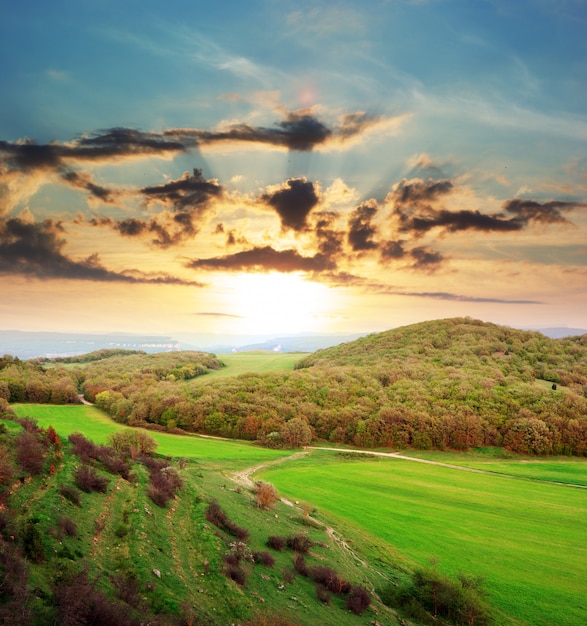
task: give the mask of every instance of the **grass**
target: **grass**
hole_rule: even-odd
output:
[[[158,444],[157,453],[166,456],[196,459],[218,467],[230,467],[235,469],[289,455],[288,451],[271,450],[240,441],[227,440],[189,435],[178,435],[148,431]],[[63,439],[73,432],[81,432],[89,439],[98,443],[106,443],[110,434],[126,427],[116,423],[96,407],[84,405],[58,405],[15,404],[11,405],[20,417],[28,416],[34,418],[45,429],[51,424]]]
[[[587,458],[575,457],[523,457],[505,453],[501,448],[489,448],[465,453],[449,452],[417,451],[401,452],[409,456],[482,470],[530,480],[547,481],[572,485],[579,485],[587,487]]]
[[[283,353],[264,351],[252,351],[248,352],[223,354],[219,356],[220,360],[227,366],[217,370],[211,371],[206,375],[194,379],[194,382],[205,383],[212,379],[238,376],[245,373],[260,373],[280,371],[292,371],[296,363],[308,355],[304,353]]]
[[[263,470],[258,476],[271,482],[288,498],[305,500],[317,506],[340,524],[351,526],[364,537],[382,541],[415,564],[423,566],[438,560],[439,569],[454,576],[462,572],[482,577],[492,605],[513,618],[502,623],[515,623],[515,619],[538,626],[587,624],[587,606],[583,600],[587,579],[587,493],[582,489],[514,479],[504,476],[484,475],[402,460],[356,461],[339,461],[335,455],[324,452],[315,452],[309,457]]]

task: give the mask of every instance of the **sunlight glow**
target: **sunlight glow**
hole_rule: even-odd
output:
[[[269,273],[241,274],[234,278],[233,305],[233,313],[241,317],[239,323],[241,332],[254,333],[287,333],[310,332],[322,330],[328,322],[328,315],[334,304],[335,297],[331,289],[324,285],[307,281],[299,274]]]

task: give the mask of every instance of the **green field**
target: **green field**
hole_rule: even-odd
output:
[[[184,436],[148,431],[158,444],[157,453],[169,456],[196,459],[204,459],[208,462],[223,464],[229,462],[231,468],[237,469],[249,465],[286,456],[291,452],[267,449],[249,443],[190,435]],[[28,416],[33,418],[45,429],[51,424],[61,437],[65,438],[73,432],[81,432],[88,438],[97,443],[106,443],[110,433],[126,428],[116,423],[101,411],[93,406],[81,405],[66,405],[62,406],[25,404],[11,405],[20,417]]]
[[[258,373],[282,371],[292,371],[295,364],[308,355],[304,353],[284,353],[261,351],[249,351],[251,352],[231,353],[219,355],[219,359],[223,362],[225,366],[219,370],[212,370],[207,374],[196,379],[195,382],[206,383],[212,379],[237,376],[246,373]]]
[[[587,623],[587,602],[584,595],[587,582],[587,492],[583,489],[475,473],[403,460],[380,460],[340,461],[334,453],[316,451],[310,457],[263,470],[258,476],[273,483],[284,496],[308,502],[343,526],[348,526],[368,543],[382,541],[402,556],[421,566],[437,561],[440,570],[455,576],[460,572],[482,577],[492,605],[526,624],[572,626]],[[570,473],[575,468],[584,470],[584,465],[569,463]]]

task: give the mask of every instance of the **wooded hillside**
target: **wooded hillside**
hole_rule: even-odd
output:
[[[366,447],[461,449],[482,446],[503,446],[517,453],[587,455],[587,336],[552,340],[537,332],[523,331],[465,318],[457,318],[421,323],[373,335],[315,353],[299,361],[295,371],[244,375],[202,383],[191,379],[221,365],[215,357],[198,353],[118,356],[90,362],[76,369],[48,369],[42,365],[9,362],[0,373],[0,396],[10,401],[37,401],[22,391],[28,385],[15,382],[19,370],[46,377],[48,388],[64,386],[68,380],[117,421],[131,425],[145,425],[254,440],[273,446],[302,446],[314,438]]]

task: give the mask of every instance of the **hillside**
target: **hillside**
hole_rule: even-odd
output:
[[[26,626],[104,624],[110,626],[183,626],[240,624],[285,626],[299,624],[369,624],[377,614],[394,615],[373,595],[373,575],[345,556],[343,548],[328,534],[322,524],[308,520],[299,509],[268,499],[260,501],[250,488],[233,483],[227,475],[240,465],[225,458],[220,469],[212,456],[169,459],[154,454],[154,441],[140,431],[118,431],[110,446],[96,445],[79,433],[62,440],[52,427],[42,429],[29,419],[0,421],[0,624]],[[293,569],[297,556],[310,567],[316,565],[336,571],[347,586],[343,593],[328,592],[328,603],[321,602],[310,579]],[[231,446],[239,446],[241,463],[247,459],[242,444],[222,443],[228,456]],[[282,538],[283,546],[268,546],[270,536]],[[274,451],[261,450],[266,458],[277,457]],[[250,462],[260,454],[251,448]]]
[[[554,340],[534,331],[523,331],[465,318],[458,318],[421,323],[373,335],[316,352],[300,360],[294,372],[286,370],[245,373],[232,377],[228,367],[221,377],[205,376],[222,365],[218,359],[203,353],[180,353],[114,356],[66,368],[8,361],[0,372],[0,396],[10,401],[71,401],[77,390],[120,423],[254,440],[273,447],[302,445],[316,439],[368,447],[464,449],[483,446],[503,446],[516,453],[587,455],[587,335]],[[31,398],[31,380],[43,381],[51,400]]]

